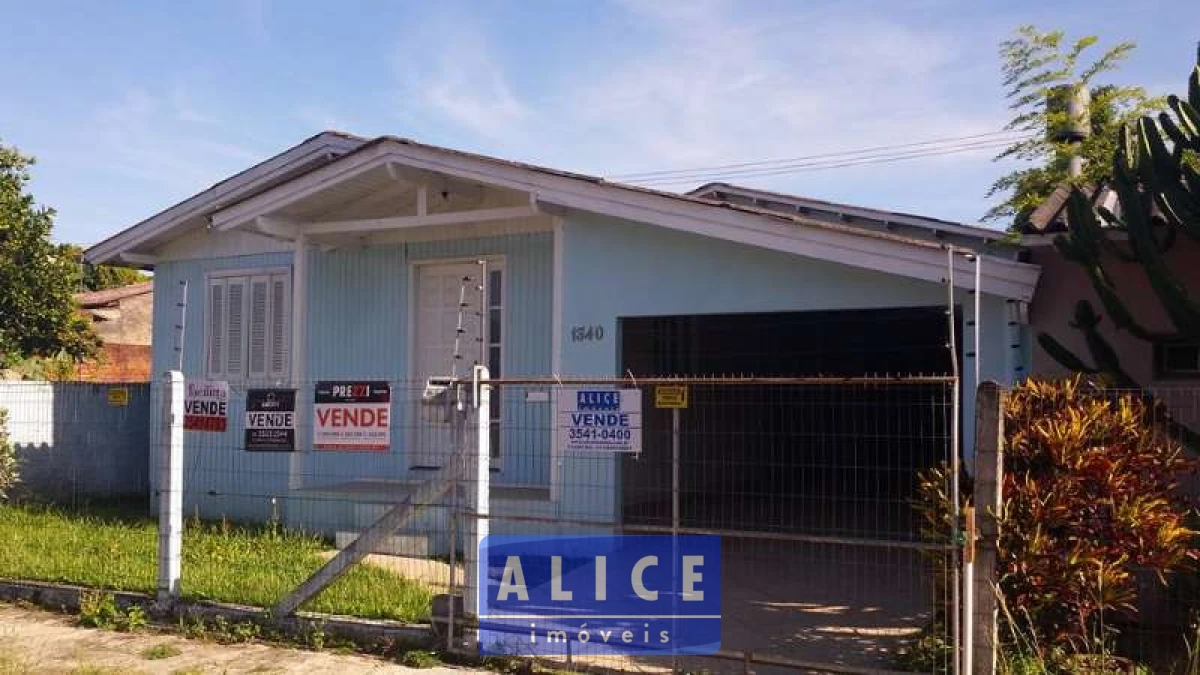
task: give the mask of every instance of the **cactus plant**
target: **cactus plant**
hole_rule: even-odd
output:
[[[1120,203],[1119,214],[1094,204],[1086,193],[1075,187],[1068,203],[1068,233],[1057,237],[1054,244],[1064,258],[1082,266],[1109,322],[1116,328],[1149,343],[1167,340],[1200,340],[1200,302],[1168,264],[1165,255],[1182,235],[1200,244],[1200,75],[1200,65],[1191,74],[1187,100],[1174,96],[1168,97],[1168,109],[1156,117],[1145,117],[1122,130],[1113,163],[1111,186]],[[1073,352],[1048,333],[1038,334],[1039,343],[1049,355],[1069,370],[1101,376],[1113,385],[1125,388],[1141,387],[1121,366],[1119,355],[1098,329],[1103,319],[1088,300],[1078,302],[1071,326],[1083,334],[1090,360]],[[1172,325],[1169,330],[1151,330],[1138,321],[1115,284],[1105,261],[1114,260],[1139,263],[1157,301]],[[1118,243],[1113,234],[1125,234],[1126,243]],[[1192,442],[1200,437],[1188,432]]]

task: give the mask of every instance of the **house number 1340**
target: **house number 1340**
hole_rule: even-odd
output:
[[[603,340],[605,333],[604,327],[600,325],[576,325],[571,327],[570,332],[572,342],[597,341]]]

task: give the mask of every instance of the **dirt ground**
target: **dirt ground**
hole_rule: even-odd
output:
[[[53,674],[91,675],[129,673],[188,675],[205,673],[304,673],[343,675],[350,673],[421,673],[425,675],[469,675],[482,672],[446,666],[419,670],[402,666],[372,657],[308,651],[256,644],[242,645],[222,645],[161,634],[148,633],[128,634],[75,627],[70,617],[39,610],[0,605],[0,675]],[[167,644],[179,651],[177,655],[151,660],[143,652]]]

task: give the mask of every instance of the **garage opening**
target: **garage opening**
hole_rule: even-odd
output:
[[[787,532],[860,538],[917,539],[921,535],[912,507],[918,472],[948,459],[951,388],[944,383],[864,384],[713,384],[690,385],[688,407],[679,411],[680,489],[680,525],[689,528]],[[944,375],[951,372],[945,311],[941,306],[903,309],[636,317],[619,320],[622,370],[637,377],[861,377],[869,375]],[[622,459],[622,521],[627,525],[669,526],[672,521],[672,410],[656,408],[651,390],[644,401],[642,455]]]

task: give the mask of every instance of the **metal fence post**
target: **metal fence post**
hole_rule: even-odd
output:
[[[182,530],[183,526],[183,512],[184,376],[180,371],[168,371],[163,378],[163,406],[160,432],[159,519],[157,599],[160,605],[168,606],[180,596]]]
[[[1002,393],[998,384],[992,380],[979,384],[976,400],[976,470],[974,492],[978,538],[975,544],[974,594],[975,598],[972,620],[974,630],[973,649],[974,672],[983,675],[993,675],[997,672],[998,640],[998,608],[995,586],[999,525],[998,516],[1002,507],[1003,445],[1003,430]]]

